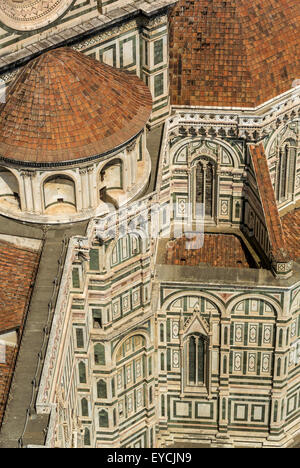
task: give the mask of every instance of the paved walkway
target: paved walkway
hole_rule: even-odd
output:
[[[0,448],[14,448],[18,446],[18,440],[22,434],[26,418],[26,409],[29,407],[32,393],[32,387],[31,383],[34,377],[38,360],[38,354],[42,346],[43,334],[43,329],[47,321],[48,306],[53,290],[53,282],[58,270],[58,260],[61,252],[62,242],[65,235],[69,238],[74,235],[84,235],[86,230],[87,222],[70,225],[51,227],[47,231],[38,271],[30,305],[26,324],[18,357],[13,381],[4,421],[0,434]],[[0,233],[42,239],[43,235],[42,226],[28,225],[4,218],[0,216]],[[24,438],[24,444],[43,444],[43,429],[47,427],[48,417],[40,417],[30,420]]]

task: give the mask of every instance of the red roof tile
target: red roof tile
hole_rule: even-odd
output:
[[[268,164],[263,145],[251,145],[249,146],[259,193],[265,217],[265,220],[270,242],[272,254],[275,261],[282,262],[288,262],[290,259],[286,250],[285,239],[278,210],[273,187],[271,180]]]
[[[11,244],[1,241],[0,244],[0,263],[1,267],[0,272],[0,341],[3,333],[11,330],[18,329],[20,334],[22,331],[25,316],[31,293],[31,286],[36,274],[39,257],[39,253],[28,250],[18,248]],[[0,426],[4,411],[10,383],[14,368],[17,347],[6,346],[5,363],[0,358]]]
[[[32,251],[18,248],[11,244],[0,241],[0,282],[1,286],[0,291],[0,332],[16,328],[21,326],[23,319],[24,310],[25,310],[30,292],[31,284],[34,278],[37,266],[38,258],[38,254]]]
[[[6,403],[13,371],[17,350],[17,348],[13,346],[6,346],[4,351],[5,357],[5,362],[0,361],[0,428],[3,419]],[[0,347],[2,346],[0,342]],[[2,356],[2,349],[1,354]]]
[[[234,235],[220,234],[206,234],[204,236],[204,241],[202,246],[202,237],[197,235],[192,239],[188,239],[184,237],[174,240],[168,242],[166,256],[165,260],[167,265],[177,265],[196,266],[202,263],[214,267],[243,268],[252,268],[256,266],[250,254],[244,245],[238,237]]]
[[[170,76],[171,102],[175,105],[190,105],[244,107],[255,107],[291,88],[293,80],[300,78],[300,60],[299,56],[300,38],[300,0],[179,0],[170,13],[171,26],[170,33]]]
[[[300,208],[299,208],[285,215],[281,220],[285,237],[285,241],[287,250],[293,260],[300,260]]]
[[[28,63],[18,74],[8,90],[7,97],[0,116],[0,156],[9,159],[36,163],[73,161],[99,155],[125,143],[141,131],[149,118],[152,107],[151,93],[146,85],[134,74],[105,65],[70,48],[60,48],[46,53]]]

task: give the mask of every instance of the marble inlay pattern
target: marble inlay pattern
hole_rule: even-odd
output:
[[[0,0],[0,21],[4,23],[4,24],[17,30],[30,30],[37,29],[46,25],[53,21],[62,14],[71,4],[75,0]]]

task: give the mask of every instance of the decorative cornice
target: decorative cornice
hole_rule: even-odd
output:
[[[255,109],[234,109],[182,107],[176,106],[173,107],[174,114],[168,119],[168,125],[169,135],[173,137],[182,136],[221,137],[225,137],[243,139],[256,142],[263,139],[282,125],[300,116],[300,86]]]
[[[14,0],[0,0],[0,20],[6,25],[18,31],[29,31],[38,29],[52,22],[66,11],[75,0],[49,0],[45,1],[35,0],[28,1],[24,0],[12,1]]]
[[[138,25],[138,20],[134,20],[122,25],[119,25],[110,29],[108,29],[78,44],[72,46],[72,48],[78,51],[84,50],[85,49],[93,45],[96,45],[105,40],[114,36],[118,36],[121,34],[131,30],[137,27]]]

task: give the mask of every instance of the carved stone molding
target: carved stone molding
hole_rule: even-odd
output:
[[[133,29],[137,27],[137,22],[138,21],[134,20],[123,25],[117,26],[119,27],[114,27],[106,31],[96,35],[90,38],[85,41],[75,45],[71,47],[78,51],[84,50],[88,47],[95,45],[95,46],[107,39],[112,37],[114,36],[118,36],[122,33],[124,33]]]
[[[38,29],[49,24],[65,12],[70,5],[75,1],[73,0],[0,0],[0,20],[6,25],[16,30],[25,31]]]
[[[174,107],[175,114],[170,117],[168,123],[169,133],[176,142],[176,137],[223,137],[243,139],[250,141],[260,141],[284,124],[297,118],[300,114],[300,89],[298,93],[294,92],[284,97],[278,97],[275,101],[273,107],[267,106],[257,109],[242,111],[238,109],[229,112],[225,110],[213,109],[206,111],[200,108],[191,112],[189,108],[178,108]]]
[[[136,140],[132,141],[129,145],[127,145],[126,149],[128,152],[132,152],[135,149],[137,141]]]

